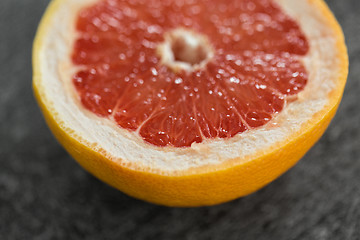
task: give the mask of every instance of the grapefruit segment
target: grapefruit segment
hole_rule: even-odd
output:
[[[197,122],[196,122],[194,113],[191,105],[186,103],[191,102],[191,96],[182,93],[183,86],[173,83],[168,92],[167,96],[161,105],[153,115],[145,123],[141,128],[139,134],[147,141],[155,145],[162,146],[170,145],[176,147],[191,146],[192,143],[197,142],[201,142],[202,139]]]

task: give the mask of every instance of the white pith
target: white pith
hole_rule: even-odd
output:
[[[214,55],[214,51],[206,36],[191,31],[191,29],[178,28],[166,33],[165,32],[164,42],[160,43],[157,48],[157,53],[161,60],[161,64],[167,66],[175,72],[182,70],[189,71],[193,71],[199,69],[203,67],[211,60]],[[200,49],[206,52],[206,56],[202,59],[194,64],[190,64],[192,59],[197,58],[197,53]],[[185,46],[183,52],[177,53],[173,51],[173,45],[176,41],[180,41],[183,46]],[[177,61],[175,55],[181,54],[183,59],[188,59],[191,61]]]
[[[337,72],[334,66],[339,66],[335,44],[337,40],[334,31],[327,26],[326,19],[322,14],[311,8],[308,0],[276,0],[288,14],[298,21],[310,44],[310,53],[303,59],[310,77],[305,89],[298,94],[298,100],[288,104],[284,110],[266,125],[237,135],[229,139],[218,139],[206,140],[199,144],[194,144],[189,148],[157,147],[144,142],[138,134],[120,128],[112,121],[98,117],[81,107],[72,87],[71,78],[75,71],[71,64],[70,56],[73,42],[75,38],[74,23],[78,10],[98,0],[63,0],[62,4],[52,17],[51,22],[47,27],[47,33],[40,50],[40,57],[42,80],[39,84],[42,89],[41,94],[45,101],[52,103],[50,110],[63,128],[71,129],[74,137],[93,145],[95,149],[101,149],[101,152],[120,164],[134,169],[167,174],[173,174],[177,172],[208,165],[218,165],[235,158],[245,160],[261,151],[266,151],[278,142],[282,142],[295,132],[300,131],[301,125],[312,119],[313,115],[321,110],[329,103],[328,95],[335,86],[336,77],[332,73]]]

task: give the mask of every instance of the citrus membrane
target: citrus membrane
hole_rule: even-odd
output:
[[[266,124],[304,89],[308,80],[308,74],[300,59],[310,51],[308,41],[296,21],[286,15],[273,0],[229,0],[225,2],[221,0],[168,0],[164,1],[154,0],[103,0],[81,10],[78,15],[76,24],[77,38],[73,47],[72,58],[73,63],[79,69],[73,77],[73,83],[79,98],[84,107],[98,116],[111,119],[116,122],[119,127],[137,132],[146,142],[158,146],[188,147],[205,139],[220,138],[230,138],[237,134]],[[168,44],[172,61],[186,67],[175,70],[164,61],[164,53],[158,50],[164,43]],[[183,34],[176,34],[180,28]]]

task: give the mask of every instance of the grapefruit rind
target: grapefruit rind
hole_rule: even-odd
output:
[[[295,164],[321,136],[333,117],[340,102],[347,76],[348,60],[343,34],[340,27],[325,3],[319,0],[298,1],[294,0],[283,0],[277,1],[285,11],[298,21],[310,43],[310,53],[303,59],[309,73],[309,81],[303,92],[299,93],[298,100],[288,105],[278,116],[262,127],[241,134],[229,139],[208,140],[200,144],[193,144],[190,148],[180,149],[170,147],[160,148],[144,143],[140,137],[135,134],[119,128],[111,122],[88,113],[81,106],[74,96],[69,84],[74,70],[69,62],[74,32],[74,19],[79,9],[96,1],[84,0],[73,2],[69,0],[54,0],[50,5],[42,20],[34,43],[33,56],[34,75],[33,82],[34,92],[48,124],[56,137],[69,153],[86,169],[100,179],[130,195],[151,202],[171,206],[189,206],[212,205],[240,197],[255,191],[273,180]]]

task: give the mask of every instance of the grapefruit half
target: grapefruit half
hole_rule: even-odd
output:
[[[129,0],[53,0],[47,10],[38,29],[33,50],[33,86],[35,95],[50,128],[58,140],[80,165],[100,179],[131,196],[151,202],[169,206],[198,206],[218,204],[252,193],[275,179],[295,164],[321,136],[334,116],[341,99],[348,72],[348,58],[342,30],[323,0],[231,0],[227,1],[187,0]]]

